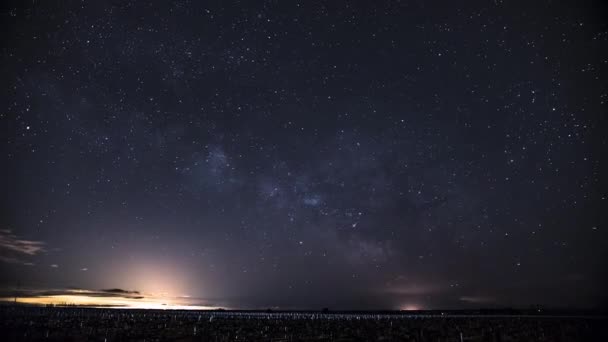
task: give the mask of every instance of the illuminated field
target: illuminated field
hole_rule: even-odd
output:
[[[364,312],[352,313],[232,311],[114,310],[83,308],[60,308],[2,305],[0,309],[0,334],[6,341],[19,340],[38,341],[43,339],[56,340],[93,340],[122,341],[137,340],[224,341],[376,341],[417,341],[421,342],[446,341],[607,341],[606,318],[601,316],[574,316],[498,315],[442,314],[380,313]]]

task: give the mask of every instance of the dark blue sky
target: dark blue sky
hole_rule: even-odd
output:
[[[0,283],[4,288],[59,289],[74,287],[93,290],[116,288],[194,298],[202,303],[239,308],[449,308],[540,305],[590,307],[606,303],[607,233],[606,133],[608,27],[601,3],[534,1],[527,4],[501,1],[449,2],[366,1],[296,2],[105,1],[56,3],[36,1],[2,6],[0,146]]]

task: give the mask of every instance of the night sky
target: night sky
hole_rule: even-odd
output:
[[[0,180],[0,285],[6,296],[15,291],[66,293],[96,291],[112,296],[122,289],[168,301],[177,298],[196,304],[230,308],[337,309],[424,309],[511,306],[593,307],[606,304],[608,281],[608,119],[608,21],[602,2],[504,1],[345,1],[213,1],[104,1],[58,2],[34,0],[2,5],[0,20],[1,43]]]

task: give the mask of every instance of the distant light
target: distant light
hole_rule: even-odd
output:
[[[402,311],[417,311],[422,309],[418,306],[414,304],[408,304],[401,308]]]

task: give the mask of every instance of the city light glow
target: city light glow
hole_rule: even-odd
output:
[[[15,297],[0,297],[0,302],[10,302],[22,304],[36,305],[72,306],[107,308],[148,309],[164,309],[187,310],[207,310],[216,309],[216,307],[196,304],[193,299],[186,297],[170,297],[159,295],[132,295],[108,294],[85,290],[69,290],[65,293],[59,294],[37,295],[27,295]]]

